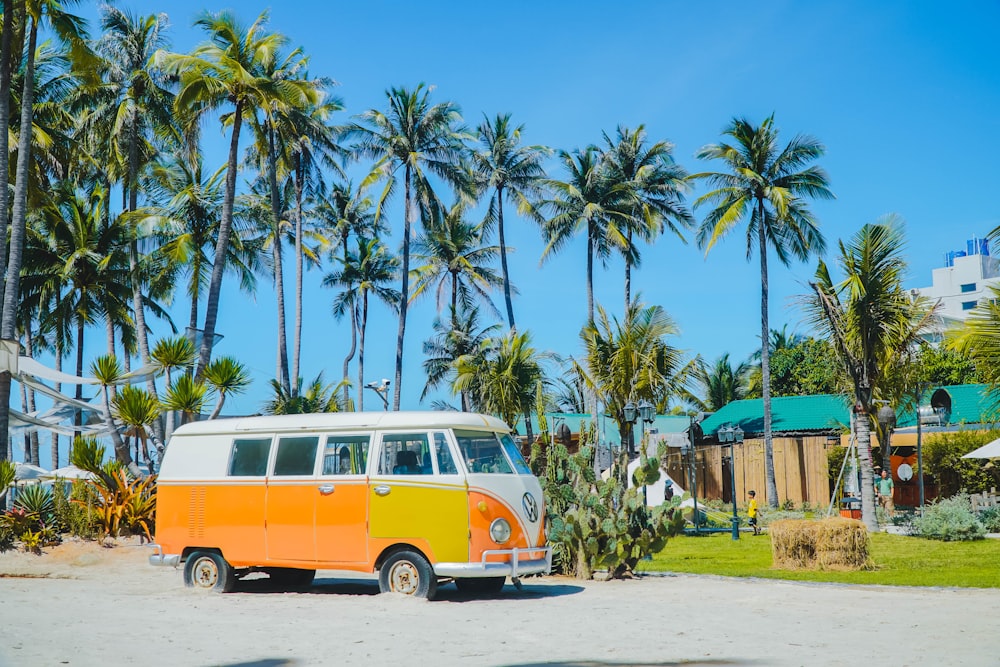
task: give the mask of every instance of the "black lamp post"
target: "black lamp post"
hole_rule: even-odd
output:
[[[732,540],[739,540],[739,521],[737,509],[735,478],[735,444],[744,442],[744,431],[738,426],[732,426],[727,424],[717,430],[717,436],[720,443],[728,443],[730,450],[730,463],[731,483],[732,505],[733,515],[731,519],[732,523]]]
[[[625,421],[630,425],[629,432],[629,443],[622,443],[623,447],[627,446],[630,459],[634,452],[633,449],[634,444],[633,427],[636,421],[637,415],[637,407],[635,403],[630,400],[623,407],[623,416]]]

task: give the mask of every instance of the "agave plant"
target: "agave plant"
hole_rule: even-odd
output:
[[[29,514],[34,515],[42,522],[48,522],[51,518],[54,508],[53,496],[50,489],[38,484],[33,484],[19,490],[13,506]]]

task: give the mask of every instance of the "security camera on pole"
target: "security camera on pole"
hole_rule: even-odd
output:
[[[388,401],[387,394],[391,383],[389,379],[383,378],[379,381],[374,381],[366,383],[365,387],[371,389],[377,393],[383,402],[384,410],[388,412]]]

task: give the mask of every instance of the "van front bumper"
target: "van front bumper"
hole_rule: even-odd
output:
[[[180,562],[180,554],[164,554],[161,546],[157,544],[149,544],[151,548],[155,549],[157,553],[150,556],[148,560],[151,565],[176,567]]]
[[[437,563],[433,568],[436,575],[440,577],[465,578],[477,578],[509,576],[515,579],[522,576],[532,574],[547,574],[551,571],[552,547],[540,547],[536,548],[518,548],[502,550],[488,550],[483,552],[481,562],[451,563]],[[510,556],[510,560],[503,562],[488,562],[487,557],[498,556]]]

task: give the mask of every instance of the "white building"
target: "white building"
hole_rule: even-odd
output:
[[[932,286],[913,289],[912,294],[926,297],[933,302],[939,302],[939,315],[941,319],[941,325],[935,333],[939,334],[952,325],[962,322],[968,317],[971,310],[982,300],[995,298],[989,287],[1000,287],[1000,260],[991,256],[987,239],[973,238],[967,242],[967,249],[963,251],[951,251],[946,254],[944,267],[932,270]]]

